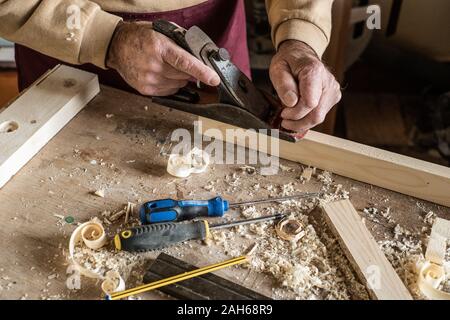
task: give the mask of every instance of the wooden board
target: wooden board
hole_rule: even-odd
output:
[[[360,181],[440,204],[450,207],[450,168],[438,165],[346,140],[313,131],[309,131],[303,139],[295,144],[279,139],[279,157],[312,166]],[[199,118],[202,122],[201,129],[204,135],[209,135],[208,129],[218,129],[224,137],[227,129],[237,128],[227,124],[205,118]],[[239,135],[234,142],[239,145],[249,147],[247,140],[249,136],[256,138],[257,133],[253,131],[247,131],[248,135]],[[263,135],[258,133],[260,139],[268,139]],[[271,153],[271,150],[261,149],[259,151]],[[271,142],[266,144],[271,145]]]
[[[99,92],[99,83],[96,75],[66,66],[57,66],[29,88],[6,108],[0,114],[0,187],[6,184],[9,179],[15,174],[55,135]]]
[[[272,193],[265,187],[292,184],[302,192],[316,192],[324,186],[318,179],[302,184],[298,178],[302,171],[302,165],[284,160],[279,162],[295,171],[282,171],[273,176],[243,175],[238,186],[231,188],[225,181],[227,176],[241,172],[240,165],[212,165],[207,172],[180,179],[170,176],[166,171],[171,132],[178,128],[186,128],[192,133],[195,116],[153,104],[148,98],[102,86],[101,93],[70,122],[0,190],[0,241],[2,248],[0,255],[0,287],[0,296],[4,299],[103,299],[98,282],[82,277],[80,290],[70,290],[65,286],[68,278],[66,254],[70,236],[77,224],[96,216],[101,217],[103,211],[118,212],[128,201],[136,203],[163,198],[209,199],[219,194],[231,202],[236,202],[269,197]],[[405,229],[418,232],[425,226],[422,216],[431,210],[439,217],[450,219],[450,209],[427,202],[419,202],[413,198],[394,192],[335,175],[333,181],[349,192],[355,208],[361,209],[379,204],[378,208],[389,206],[392,218]],[[208,246],[196,241],[168,249],[164,251],[193,265],[206,265],[228,259],[230,252],[225,252],[223,246],[212,243]],[[270,297],[275,286],[280,289],[271,276],[245,268],[231,268],[218,271],[218,275]],[[365,213],[366,224],[376,240],[394,240],[390,226],[373,222]],[[156,258],[158,252],[152,252],[144,255],[146,263],[141,267],[132,267],[132,274],[127,281],[127,287],[133,287],[139,284],[152,258]],[[231,239],[245,250],[250,247],[259,236],[252,235],[251,240],[236,236]],[[142,295],[142,299],[165,299],[156,291]],[[227,214],[228,219],[243,219],[239,210],[230,210]],[[67,224],[54,214],[74,217],[76,224]],[[119,223],[104,226],[113,234],[122,227]],[[101,188],[105,190],[105,198],[96,197],[92,192]],[[218,181],[214,190],[207,188],[210,181]],[[321,224],[314,227],[319,235],[323,231]],[[255,184],[261,186],[258,192],[253,194]],[[311,268],[316,264],[311,260]]]
[[[339,239],[347,257],[353,264],[362,281],[366,283],[369,290],[376,299],[383,300],[412,300],[411,295],[387,259],[381,251],[373,237],[367,229],[350,201],[348,200],[342,200],[332,203],[326,204],[322,206],[326,219],[330,227]]]

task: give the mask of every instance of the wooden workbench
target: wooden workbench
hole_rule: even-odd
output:
[[[0,254],[0,299],[79,298],[96,298],[100,296],[99,283],[83,278],[81,290],[71,291],[66,288],[66,256],[69,238],[76,225],[63,223],[56,215],[73,216],[76,222],[83,222],[94,216],[100,216],[104,210],[117,211],[128,201],[138,203],[143,201],[165,197],[186,198],[208,198],[216,194],[203,188],[209,181],[222,180],[225,176],[239,171],[239,165],[212,165],[207,172],[184,179],[176,179],[166,173],[167,154],[170,150],[170,135],[175,128],[183,127],[192,130],[193,116],[152,104],[150,99],[102,86],[102,92],[30,161],[15,177],[0,190],[0,240],[2,247]],[[334,175],[335,180],[350,192],[350,198],[358,210],[381,203],[390,207],[392,217],[407,230],[420,231],[423,226],[422,218],[429,210],[444,218],[450,218],[450,209]],[[292,182],[302,191],[318,191],[322,185],[316,180],[302,185],[297,178],[301,172],[301,165],[287,161],[281,161],[286,166],[292,167],[294,171],[283,171],[274,176],[248,175],[232,193],[224,187],[221,194],[230,201],[249,200],[249,188],[256,183],[277,185]],[[175,248],[168,251],[189,262],[200,266],[219,261],[228,256],[218,247],[194,243]],[[267,275],[251,272],[246,269],[237,268],[232,270],[224,270],[218,273],[250,288],[257,287],[262,294],[270,295],[273,282]],[[394,235],[382,225],[367,220],[366,224],[377,240],[388,239]],[[143,276],[142,269],[134,272],[126,286],[131,286]],[[94,196],[92,192],[101,188],[106,190],[105,198]],[[157,253],[150,253],[145,255],[149,264]],[[143,295],[147,298],[162,298],[158,293]],[[262,198],[268,194],[262,188],[257,197]],[[111,235],[119,226],[108,226]]]

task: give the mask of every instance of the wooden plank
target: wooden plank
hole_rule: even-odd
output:
[[[0,187],[4,186],[11,177],[15,174],[89,102],[95,96],[99,93],[99,83],[96,75],[66,66],[57,66],[29,88],[5,109],[0,114]]]
[[[326,219],[330,227],[339,239],[347,257],[353,265],[361,280],[365,282],[373,297],[382,300],[412,300],[411,295],[387,259],[381,251],[377,243],[365,226],[352,204],[348,199],[335,202],[323,205],[322,206]]]
[[[449,195],[450,185],[450,168],[420,160],[335,137],[313,131],[309,131],[303,139],[295,144],[279,139],[279,157],[332,172],[343,176],[436,203],[450,207],[450,199]],[[227,124],[205,118],[199,118],[202,122],[201,129],[204,135],[209,135],[208,129],[217,129],[225,136],[226,129],[237,128]],[[245,135],[236,138],[235,143],[239,145],[248,147],[248,143]],[[255,138],[259,137],[267,139],[267,136],[254,132],[248,132],[248,136]],[[270,153],[272,152],[266,148],[259,151]],[[267,145],[271,145],[270,141]]]

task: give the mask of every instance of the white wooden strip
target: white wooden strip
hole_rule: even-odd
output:
[[[0,114],[0,187],[4,186],[11,177],[15,174],[53,137],[94,97],[98,94],[100,90],[97,76],[87,72],[66,66],[58,66],[30,87],[5,109]]]

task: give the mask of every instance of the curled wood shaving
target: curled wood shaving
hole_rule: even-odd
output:
[[[98,249],[104,246],[106,242],[106,235],[103,227],[101,223],[92,221],[92,222],[86,224],[81,230],[81,237],[86,246],[91,249]]]
[[[168,161],[167,166],[167,172],[173,176],[181,178],[185,178],[189,176],[193,173],[200,173],[204,172],[207,168],[210,162],[210,158],[208,154],[204,151],[197,148],[193,148],[187,155],[171,154]]]
[[[102,282],[101,287],[103,292],[107,295],[109,295],[115,292],[117,292],[125,290],[125,282],[120,275],[119,272],[111,270],[112,271],[108,271],[105,275],[105,280]]]
[[[430,299],[439,300],[450,300],[450,293],[438,289],[446,278],[445,263],[447,241],[450,237],[450,221],[438,218],[436,218],[432,228],[430,238],[425,256],[425,261],[420,266],[417,283],[422,293]]]
[[[280,238],[284,240],[297,242],[299,240],[305,235],[305,232],[303,231],[304,227],[298,220],[290,218],[286,218],[286,219],[281,220],[277,225],[275,229],[277,234]]]
[[[87,269],[80,264],[77,260],[75,256],[75,248],[78,243],[82,241],[87,245],[92,245],[92,249],[98,249],[104,245],[105,239],[99,240],[100,239],[93,240],[89,240],[81,235],[85,232],[85,228],[91,228],[93,225],[97,228],[102,230],[104,236],[104,231],[102,226],[100,222],[96,217],[92,220],[82,224],[75,229],[72,234],[69,243],[69,260],[76,268],[81,274],[91,278],[102,278],[102,277],[98,270]]]

